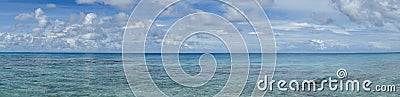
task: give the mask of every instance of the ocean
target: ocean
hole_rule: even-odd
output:
[[[13,97],[22,96],[37,97],[48,96],[52,97],[65,96],[119,96],[117,97],[134,96],[125,77],[122,58],[122,54],[110,54],[104,53],[100,54],[92,53],[0,53],[0,97]],[[280,80],[301,80],[324,79],[330,77],[337,78],[336,74],[338,69],[346,69],[348,75],[345,79],[362,80],[370,80],[374,83],[370,86],[381,85],[391,85],[400,86],[400,53],[341,53],[337,54],[331,53],[326,54],[320,53],[288,53],[286,54],[277,54],[275,70],[273,79]],[[161,64],[160,54],[146,54],[146,61],[148,65],[149,71],[156,85],[168,96],[211,96],[217,93],[221,90],[227,81],[231,62],[229,54],[213,54],[217,63],[217,69],[213,78],[206,85],[196,88],[189,88],[176,83],[168,77]],[[280,91],[276,89],[267,92],[265,96],[396,96],[400,96],[400,92],[395,91],[389,92],[357,91],[332,91],[328,90],[312,92],[308,91]],[[245,88],[242,92],[242,96],[250,96],[258,77],[259,66],[261,62],[259,58],[261,54],[250,54],[250,65],[249,77]],[[202,54],[182,54],[179,57],[184,71],[192,76],[200,72],[198,59]],[[169,57],[177,57],[175,56],[166,56]]]

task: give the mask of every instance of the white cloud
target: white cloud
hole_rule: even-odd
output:
[[[322,40],[316,39],[312,39],[314,40],[310,40],[311,45],[315,46],[316,47],[318,48],[316,49],[323,50],[327,49],[326,45],[325,47],[325,42]]]
[[[36,19],[38,23],[38,27],[42,28],[46,26],[48,23],[49,22],[47,17],[48,16],[44,15],[44,11],[40,8],[38,8],[33,12],[35,13],[22,13],[14,17],[15,20],[25,20],[29,19],[34,18]],[[35,32],[39,30],[38,29],[34,29]]]
[[[48,19],[46,15],[42,15],[44,14],[44,12],[41,8],[37,8],[35,11],[35,18],[37,19],[38,23],[38,27],[43,27],[47,26],[48,20],[46,19]]]
[[[75,39],[71,39],[67,38],[65,39],[68,44],[72,47],[76,47],[76,40]]]
[[[81,35],[81,37],[80,38],[88,40],[94,40],[102,38],[102,36],[96,33],[86,33],[88,34]]]
[[[97,15],[93,13],[90,13],[86,15],[85,20],[83,23],[83,24],[88,25],[89,25],[93,24],[93,20],[97,17]]]
[[[369,42],[369,44],[371,44],[374,48],[383,49],[391,49],[390,45],[382,42],[378,42],[374,41],[376,42]]]
[[[50,3],[45,5],[47,6],[45,7],[50,8],[56,8],[58,6],[56,4]]]
[[[15,48],[32,48],[32,50],[48,49],[49,50],[59,50],[91,51],[103,49],[120,49],[121,45],[123,28],[129,15],[123,12],[106,16],[102,14],[90,13],[78,13],[71,15],[69,20],[61,19],[58,20],[53,17],[48,17],[42,9],[38,7],[35,12],[27,13],[23,13],[13,18],[17,20],[36,19],[37,25],[32,26],[28,25],[21,27],[25,27],[30,31],[18,31],[23,33],[19,34],[14,31],[0,33],[0,49]],[[277,30],[276,36],[285,35],[279,38],[288,43],[283,46],[278,46],[282,49],[288,48],[289,49],[306,50],[310,49],[315,50],[331,50],[337,48],[348,48],[355,45],[368,50],[372,48],[385,48],[389,49],[391,45],[383,44],[387,41],[373,42],[368,42],[361,44],[367,38],[376,38],[371,35],[371,37],[365,37],[367,33],[356,33],[356,31],[365,31],[364,29],[348,28],[344,28],[348,25],[333,24],[331,18],[335,18],[335,23],[342,23],[334,16],[330,17],[332,12],[320,13],[311,14],[312,11],[304,13],[307,15],[299,20],[293,20],[292,17],[278,17],[290,20],[273,24],[273,28]],[[215,20],[205,17],[192,19],[197,20],[204,20],[204,25],[199,25],[207,30],[215,31],[215,33],[226,34],[234,31],[217,29],[227,25],[220,25]],[[176,17],[183,14],[178,14],[179,12],[183,13],[190,12],[198,12],[202,10],[192,8],[192,6],[180,6],[165,13],[166,16]],[[113,6],[124,9],[122,4],[112,3],[111,0],[75,0],[81,4],[103,4]],[[203,41],[201,36],[198,40],[194,40],[182,45],[188,48],[202,48],[198,44],[206,45],[212,45],[211,41]],[[148,19],[138,19],[138,21],[132,21],[132,25],[128,26],[127,29],[132,29],[148,27]],[[187,27],[192,29],[184,29],[180,31],[191,31],[202,30],[199,26],[193,25],[193,22],[187,22],[187,24],[183,24],[181,28]],[[140,15],[146,16],[149,10],[156,6],[161,6],[155,3],[144,10]],[[400,25],[395,23],[399,21],[393,19],[393,22],[384,22],[384,26],[391,25]],[[160,28],[170,25],[162,21],[155,25]],[[272,7],[280,7],[283,1],[265,0],[269,2],[279,2]],[[305,7],[315,10],[319,10],[319,8],[312,5],[320,5],[318,3]],[[134,39],[145,31],[138,31],[130,38]],[[243,31],[243,34],[255,34],[262,32]],[[158,39],[161,37],[153,34],[148,36],[152,39]],[[375,40],[390,35],[377,35],[378,38],[370,40]],[[172,44],[178,44],[172,38],[169,42]],[[366,24],[370,23],[368,19],[363,19],[368,21],[359,20]],[[303,2],[294,4],[304,6]],[[232,16],[231,18],[238,20],[239,18]],[[247,9],[243,12],[248,12],[252,10]],[[313,32],[329,32],[327,33],[315,33]],[[118,0],[114,2],[124,2]],[[262,6],[272,6],[267,4]],[[239,26],[237,30],[242,30]],[[31,33],[32,31],[41,33]],[[361,34],[365,36],[355,36]],[[397,46],[392,46],[393,50]],[[309,35],[307,31],[312,32]],[[280,39],[276,41],[282,42]],[[127,2],[136,0],[124,1]],[[321,2],[319,1],[311,1],[314,2]],[[252,22],[257,24],[257,21]],[[162,0],[159,2],[166,2]],[[245,2],[240,4],[247,4]],[[302,13],[305,11],[299,11]],[[285,30],[280,32],[279,30]],[[158,40],[154,42],[159,42]]]
[[[147,26],[150,26],[145,24],[149,24],[153,21],[149,20],[146,20],[148,21],[144,20],[142,21],[131,21],[126,28],[125,26],[124,28],[128,29],[143,28]]]
[[[360,45],[356,43],[348,42],[350,41],[345,41],[334,39],[321,39],[315,38],[317,39],[312,39],[304,41],[303,40],[291,41],[277,41],[277,49],[280,51],[292,51],[299,52],[297,51],[306,52],[310,51],[313,52],[328,52],[333,50],[334,51],[347,51],[357,49],[359,48],[352,48],[355,47],[357,45],[361,47],[361,48],[365,48],[369,47],[365,45]]]
[[[52,21],[53,26],[52,29],[49,30],[54,33],[58,33],[62,32],[65,28],[65,23],[66,22],[62,21],[56,19],[53,23]]]
[[[333,3],[338,10],[347,16],[353,21],[362,24],[366,25],[368,27],[382,27],[393,26],[397,27],[398,30],[400,30],[400,3],[396,0],[332,0]]]
[[[114,14],[114,18],[118,21],[126,22],[128,20],[129,16],[129,14],[128,16],[125,12],[121,12],[119,13],[115,15]]]
[[[250,32],[248,34],[252,35],[261,34],[265,34],[262,32]]]
[[[120,12],[116,14],[112,17],[109,17],[109,20],[113,20],[113,21],[118,23],[122,25],[126,25],[127,22],[129,18],[129,15],[124,12]]]
[[[38,17],[44,14],[44,12],[41,8],[37,8],[35,11],[35,18],[40,18]]]
[[[352,34],[344,29],[339,29],[331,28],[333,29],[329,29],[334,33],[346,35],[352,35]]]
[[[308,31],[312,30],[321,31],[329,31],[333,33],[345,35],[353,35],[349,32],[353,31],[357,31],[353,29],[347,29],[340,27],[339,27],[336,25],[321,25],[305,22],[299,22],[281,21],[272,21],[272,28],[275,30],[292,31],[305,31],[303,30],[308,29]]]
[[[34,17],[34,14],[32,13],[22,13],[14,17],[15,20],[25,20],[30,19]]]
[[[47,21],[47,16],[42,16],[37,18],[38,22],[38,26],[40,27],[44,27],[47,26],[48,20]]]
[[[40,32],[41,30],[41,28],[34,28],[30,31],[35,32]]]
[[[31,12],[32,18],[37,21],[37,25],[32,25],[16,26],[11,29],[26,29],[24,30],[11,30],[8,32],[0,33],[0,47],[1,51],[27,51],[25,50],[34,51],[100,51],[119,51],[121,48],[123,31],[124,24],[115,21],[119,20],[123,20],[125,14],[121,13],[114,15],[104,16],[100,16],[94,13],[81,13],[70,15],[70,19],[68,21],[64,21],[60,19],[51,19],[47,17],[44,11],[40,7],[33,12]],[[37,33],[30,33],[35,32]]]
[[[301,29],[302,28],[312,27],[315,26],[309,23],[307,23],[303,22],[305,23],[291,22],[285,22],[287,23],[283,23],[278,25],[273,25],[273,29],[280,30],[284,30],[288,31],[292,30],[296,30],[296,31]]]

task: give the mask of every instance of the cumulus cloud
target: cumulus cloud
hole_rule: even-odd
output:
[[[316,49],[323,50],[327,49],[327,47],[325,45],[325,41],[317,39],[312,39],[314,40],[310,40],[311,45],[315,46],[316,47],[318,48]]]
[[[6,32],[0,33],[0,47],[2,51],[18,51],[22,50],[23,51],[29,49],[29,51],[120,51],[122,43],[122,37],[126,21],[122,21],[128,17],[123,13],[118,13],[107,16],[100,16],[94,13],[75,13],[70,16],[69,20],[64,21],[59,19],[49,19],[41,8],[39,8],[32,12],[28,14],[31,15],[31,19],[38,21],[36,25],[15,26],[15,29],[25,29],[27,30],[11,30],[10,32]],[[18,33],[14,32],[18,31]],[[37,33],[30,33],[35,32]]]
[[[47,25],[48,21],[47,19],[48,19],[46,15],[42,15],[44,14],[44,12],[41,8],[37,8],[35,11],[35,18],[37,19],[38,23],[38,27],[45,27]]]
[[[89,25],[93,24],[93,20],[97,17],[97,15],[93,13],[90,13],[86,15],[85,18],[85,22],[84,20],[83,24],[88,25]]]
[[[328,49],[347,49],[351,47],[349,46],[355,45],[348,42],[346,42],[339,40],[324,40],[323,42],[325,47]],[[320,41],[322,41],[321,39]]]
[[[124,10],[128,9],[133,8],[135,3],[136,3],[140,0],[75,0],[77,4],[93,4],[98,3],[112,6],[122,9],[126,9]]]
[[[58,6],[56,4],[50,3],[45,5],[47,6],[45,7],[50,8],[56,8]]]
[[[40,8],[37,8],[34,12],[30,13],[22,13],[14,17],[15,20],[25,20],[29,19],[34,18],[37,20],[39,28],[40,27],[45,27],[47,25],[48,21],[47,19],[48,19],[46,15],[44,15],[44,11]]]
[[[37,18],[38,22],[38,27],[45,27],[47,24],[48,23],[47,16],[41,16],[43,17],[39,17]]]
[[[32,13],[22,13],[14,17],[15,20],[25,20],[30,19],[34,17],[34,14]]]
[[[400,30],[400,2],[397,1],[399,0],[332,0],[333,3],[337,9],[345,15],[349,17],[350,19],[351,20],[357,23],[363,24],[369,27],[381,27],[392,26],[397,27],[398,30]]]
[[[35,18],[37,18],[42,15],[44,14],[44,12],[41,8],[37,8],[35,11]]]

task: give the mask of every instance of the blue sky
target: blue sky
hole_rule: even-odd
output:
[[[372,0],[368,1],[362,0],[294,0],[280,0],[259,0],[270,20],[276,39],[278,52],[388,52],[400,52],[400,3],[395,0]],[[129,16],[138,0],[0,0],[0,51],[5,52],[16,52],[20,51],[39,52],[121,52],[124,28]],[[169,24],[188,13],[195,12],[211,12],[224,15],[230,12],[223,4],[219,4],[209,0],[204,0],[200,2],[192,0],[187,1],[174,7],[158,20],[161,25]],[[184,47],[185,51],[214,50],[220,49],[222,43],[217,39],[210,37],[205,38],[200,35],[184,43]],[[165,6],[163,0],[153,0],[154,5],[149,6],[141,15],[146,16],[146,10],[151,11],[152,7],[157,6]],[[143,20],[139,21],[133,21],[139,26],[149,20]],[[250,31],[243,30],[243,33],[249,34],[246,38],[252,38]],[[154,41],[158,39],[162,35],[154,35]],[[229,33],[232,31],[227,30],[219,32],[224,33]],[[236,18],[231,15],[225,17]],[[166,29],[171,26],[165,26]],[[155,41],[154,44],[160,43]]]

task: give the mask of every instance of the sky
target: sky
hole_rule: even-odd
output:
[[[130,29],[137,29],[147,27],[150,20],[141,17],[151,17],[151,13],[156,8],[169,5],[168,0],[148,0],[149,4],[142,6],[135,16],[133,21],[126,27],[127,22],[135,7],[139,4],[139,0],[0,0],[0,52],[121,52],[123,43],[124,32],[125,28]],[[292,0],[258,0],[263,8],[269,19],[272,28],[276,43],[276,50],[280,53],[328,53],[377,52],[400,52],[400,3],[396,0]],[[156,21],[157,28],[149,36],[148,48],[149,52],[160,50],[159,46],[162,42],[166,45],[179,45],[179,33],[189,32],[192,30],[201,30],[216,33],[222,37],[225,35],[233,35],[228,33],[234,33],[236,29],[228,29],[230,25],[235,25],[246,41],[249,51],[257,51],[256,47],[251,46],[257,42],[251,40],[256,37],[254,32],[248,29],[248,25],[241,25],[243,19],[228,6],[213,0],[185,0],[164,11]],[[198,34],[193,37],[189,37],[181,46],[181,50],[185,52],[195,52],[199,51],[210,52],[226,52],[226,48],[221,41],[211,35],[203,34]],[[178,34],[172,34],[171,40],[162,41],[164,33],[168,30],[178,32]],[[128,32],[132,41],[139,39],[142,32],[133,30],[135,32]],[[238,4],[252,8],[254,4],[244,1]],[[253,14],[252,9],[242,9],[249,15]],[[223,21],[219,21],[218,18],[224,18],[229,22]],[[254,24],[264,24],[265,21],[256,22]],[[265,16],[260,16],[255,20],[265,18]],[[202,13],[204,14],[191,15],[191,13]]]

